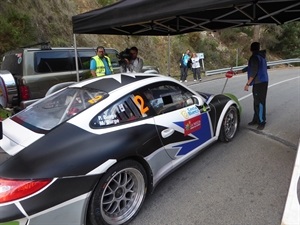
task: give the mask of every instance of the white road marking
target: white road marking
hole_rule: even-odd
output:
[[[277,85],[281,84],[285,82],[288,82],[295,79],[299,79],[300,77],[300,76],[292,78],[286,80],[275,83],[268,86],[268,88],[270,88]],[[252,92],[251,94],[246,95],[238,99],[240,101],[246,99],[248,97],[252,96]]]

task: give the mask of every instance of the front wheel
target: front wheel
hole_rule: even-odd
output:
[[[129,223],[137,214],[141,207],[146,195],[147,185],[147,178],[145,170],[138,162],[131,160],[127,160],[121,162],[110,168],[107,172],[101,179],[97,185],[91,197],[89,205],[88,216],[89,220],[92,225],[117,225]]]
[[[239,121],[237,108],[234,106],[230,106],[223,119],[220,132],[219,140],[224,142],[228,142],[232,140],[234,137],[238,128],[238,125]]]

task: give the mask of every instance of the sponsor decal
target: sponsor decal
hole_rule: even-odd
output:
[[[187,108],[188,115],[191,117],[195,116],[196,115],[200,115],[200,110],[196,107],[198,106],[193,105],[193,106]]]
[[[196,107],[198,106],[192,105],[194,106],[191,106],[181,111],[181,115],[185,118],[183,119],[188,119],[193,117],[196,116],[200,115],[200,110]]]
[[[92,98],[89,100],[87,101],[91,104],[93,104],[101,100],[102,98],[102,96],[100,95],[95,96],[94,98]]]
[[[200,129],[201,129],[201,116],[199,115],[197,116],[192,118],[185,121],[184,122],[184,136],[186,136]]]
[[[181,113],[182,116],[186,119],[190,118],[189,117],[189,116],[186,110],[182,110]]]

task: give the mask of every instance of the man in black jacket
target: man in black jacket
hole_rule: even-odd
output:
[[[252,121],[247,124],[250,125],[258,125],[257,129],[262,130],[264,129],[266,122],[266,101],[268,86],[268,80],[269,82],[267,68],[266,54],[266,50],[260,50],[260,42],[253,42],[250,47],[252,54],[248,62],[248,66],[240,72],[248,72],[248,79],[246,84],[243,89],[248,92],[249,86],[252,86],[252,90],[254,102],[254,115]]]

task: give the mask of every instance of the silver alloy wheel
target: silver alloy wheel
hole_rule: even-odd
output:
[[[107,183],[100,200],[101,214],[106,223],[111,224],[122,224],[129,220],[138,211],[141,204],[144,198],[145,193],[145,184],[144,178],[142,174],[138,169],[134,168],[126,168],[121,170],[112,176],[110,180]]]
[[[224,132],[226,139],[231,140],[234,136],[236,132],[238,124],[238,119],[237,110],[234,106],[230,107],[225,116],[223,123],[224,128]]]

